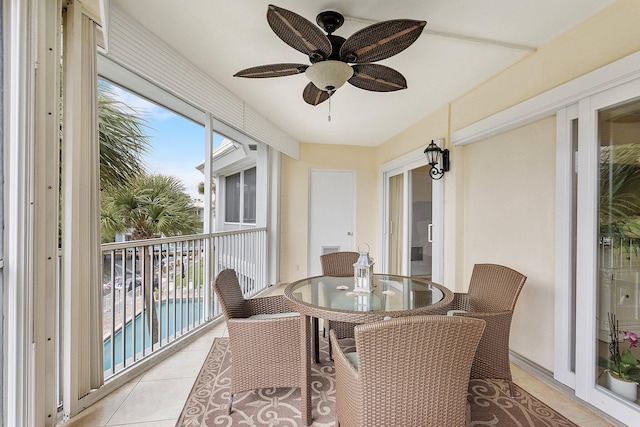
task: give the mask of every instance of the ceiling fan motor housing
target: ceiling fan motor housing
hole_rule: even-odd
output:
[[[325,11],[318,14],[316,18],[317,24],[330,35],[343,25],[344,21],[344,16],[336,11]]]

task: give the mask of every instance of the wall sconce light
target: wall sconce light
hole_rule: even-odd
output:
[[[431,168],[429,172],[430,176],[433,180],[441,179],[445,172],[449,171],[449,149],[442,149],[432,140],[430,144],[425,148],[424,153]],[[439,170],[436,166],[440,163],[441,167]]]

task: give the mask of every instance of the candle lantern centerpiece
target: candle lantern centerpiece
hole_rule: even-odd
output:
[[[373,292],[373,267],[374,263],[372,258],[369,255],[369,246],[366,244],[361,244],[358,248],[359,256],[358,260],[353,264],[354,268],[354,276],[355,282],[354,287],[354,291],[359,292]],[[362,245],[366,246],[366,251],[361,250]]]

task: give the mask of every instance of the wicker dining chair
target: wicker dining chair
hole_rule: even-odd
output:
[[[232,357],[231,370],[231,386],[228,409],[228,413],[231,413],[234,394],[255,389],[278,387],[294,388],[301,387],[301,335],[299,314],[291,311],[286,304],[283,295],[245,299],[240,288],[235,270],[226,268],[217,275],[213,286],[223,311],[226,320]]]
[[[405,427],[409,426],[460,427],[465,426],[467,395],[471,366],[477,346],[485,326],[485,321],[478,319],[440,315],[426,315],[398,318],[359,325],[355,329],[356,353],[345,353],[338,343],[335,331],[330,331],[330,339],[335,343],[334,359],[336,374],[336,427],[366,426]]]
[[[321,255],[320,258],[322,271],[322,275],[336,277],[346,277],[354,275],[354,269],[353,264],[359,259],[359,253],[350,251],[342,251]],[[335,330],[336,334],[339,339],[348,338],[353,338],[353,329],[357,324],[347,322],[333,321],[324,321],[324,326],[325,330]],[[329,341],[329,356],[332,357],[332,345]]]
[[[453,315],[477,318],[485,320],[487,327],[479,344],[471,371],[471,378],[490,378],[508,380],[511,393],[513,397],[513,386],[509,358],[509,340],[511,324],[514,308],[521,290],[527,278],[522,274],[510,268],[495,264],[476,264],[473,269],[467,293],[455,293],[452,305]]]

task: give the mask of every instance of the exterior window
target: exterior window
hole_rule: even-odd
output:
[[[226,182],[225,195],[225,220],[228,222],[240,222],[240,186],[241,174],[239,173],[226,177],[225,184]]]
[[[244,192],[243,199],[244,197],[243,222],[248,223],[256,223],[256,167],[244,171],[244,187],[243,185]]]
[[[225,204],[224,208],[225,214],[225,222],[230,223],[237,223],[256,224],[256,166],[238,173],[225,177]]]

